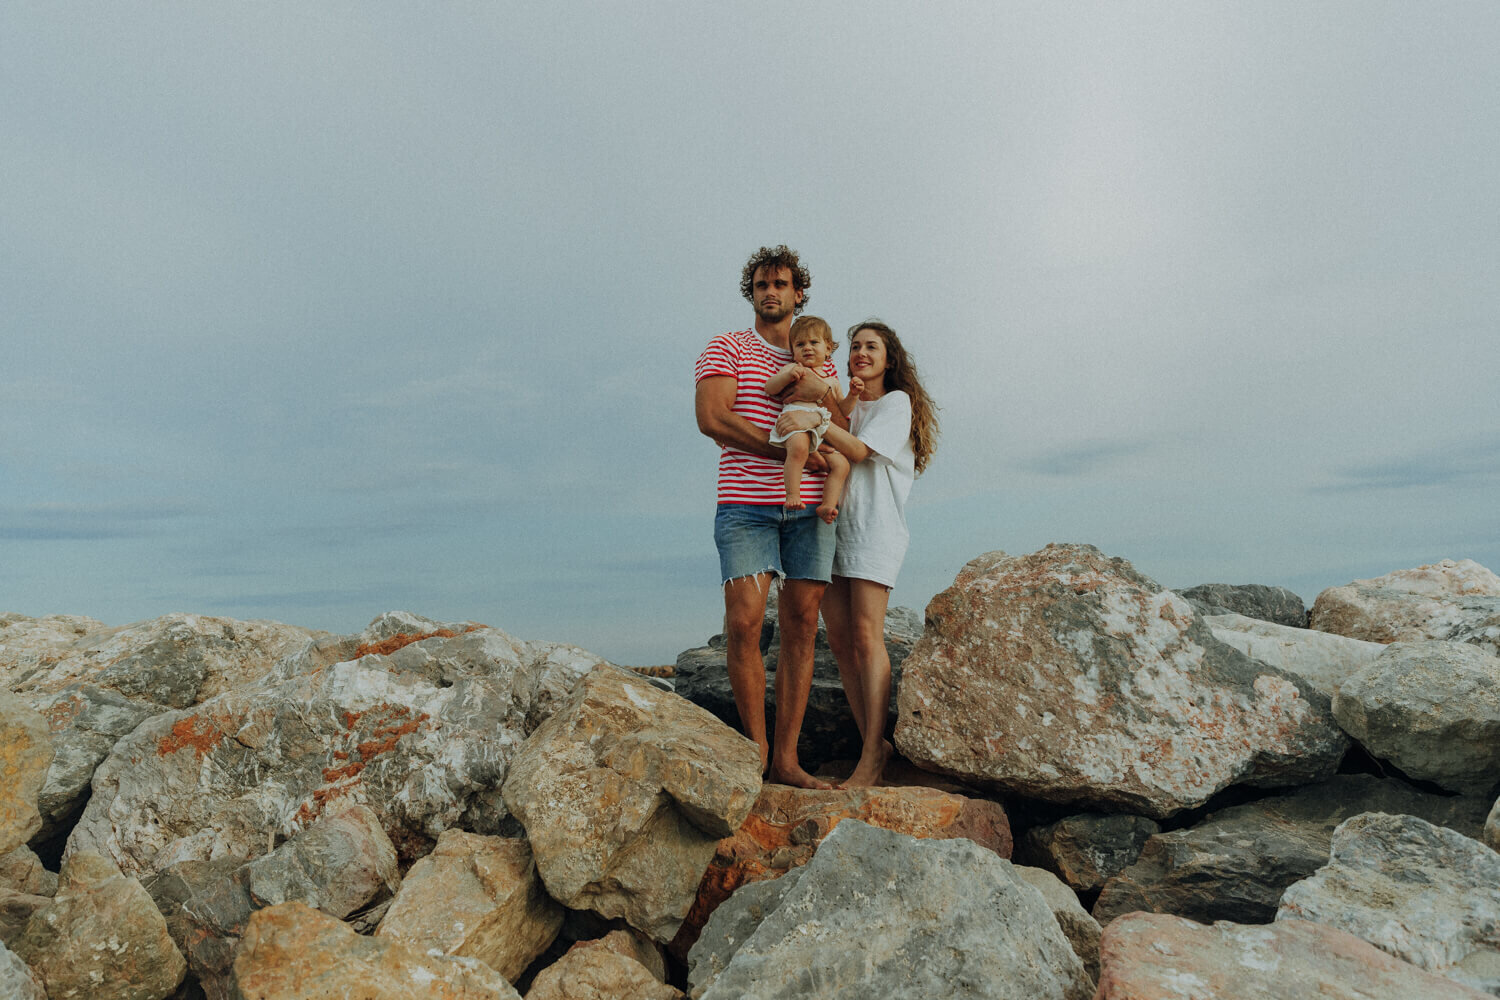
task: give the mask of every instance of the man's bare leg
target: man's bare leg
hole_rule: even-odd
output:
[[[780,648],[776,680],[776,705],[775,738],[770,773],[772,781],[800,787],[827,789],[833,786],[810,775],[801,767],[798,757],[797,743],[810,692],[819,604],[827,585],[821,581],[788,579],[783,584],[779,599]]]
[[[836,452],[823,455],[828,467],[828,472],[825,482],[822,501],[816,509],[818,516],[826,523],[833,523],[838,514],[838,505],[842,497],[845,485],[851,471],[851,465],[844,456]]]
[[[849,579],[848,583],[850,636],[859,682],[847,692],[863,739],[861,758],[844,787],[872,786],[879,782],[893,748],[884,736],[891,685],[891,668],[884,640],[884,620],[890,592],[882,585],[869,580]]]
[[[760,639],[771,573],[763,573],[731,580],[724,585],[727,672],[745,735],[759,745],[763,775],[770,757],[765,718],[765,671],[760,649]]]
[[[797,433],[785,442],[786,458],[784,464],[785,497],[784,508],[788,510],[800,510],[806,508],[800,497],[800,488],[802,476],[809,452],[811,440],[807,433]]]

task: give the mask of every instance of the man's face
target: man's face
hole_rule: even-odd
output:
[[[778,323],[790,316],[802,300],[802,292],[794,289],[792,272],[788,267],[774,268],[764,266],[756,269],[752,279],[752,302],[756,315],[765,322]]]

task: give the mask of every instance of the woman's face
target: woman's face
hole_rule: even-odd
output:
[[[887,354],[884,342],[879,333],[869,328],[859,328],[850,340],[849,375],[860,378],[867,386],[876,387],[883,385],[883,377],[887,363]]]

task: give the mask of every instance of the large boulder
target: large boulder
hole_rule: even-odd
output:
[[[517,991],[497,972],[475,959],[425,953],[396,941],[359,935],[339,920],[299,902],[289,902],[257,911],[249,920],[242,942],[235,955],[232,973],[235,1000],[307,1000],[311,998],[357,997],[361,1000],[521,1000]]]
[[[1149,839],[1160,831],[1159,825],[1149,818],[1128,814],[1085,813],[1067,817],[1052,823],[1030,828],[1024,838],[1021,859],[1055,873],[1076,892],[1098,891],[1110,879],[1136,862]]]
[[[559,960],[537,974],[525,1000],[612,1000],[617,997],[635,1000],[682,1000],[682,992],[665,983],[637,958],[604,939],[577,942]]]
[[[924,787],[886,787],[821,790],[796,788],[779,784],[764,784],[751,812],[734,834],[720,841],[699,886],[693,906],[669,949],[684,958],[714,910],[743,884],[777,878],[811,860],[818,847],[841,821],[852,819],[883,829],[925,839],[966,838],[1004,858],[1011,857],[1012,843],[1008,819],[1001,804]]]
[[[53,756],[50,733],[46,720],[17,697],[0,689],[0,854],[6,854],[25,844],[41,827],[42,821],[37,802]]]
[[[537,728],[512,764],[503,788],[506,804],[524,826],[542,878],[552,896],[569,908],[593,910],[606,917],[620,917],[659,941],[671,941],[687,913],[718,840],[735,832],[748,814],[761,787],[759,749],[703,709],[628,672],[606,666],[589,673],[551,717]]]
[[[187,964],[167,933],[166,922],[139,881],[123,876],[109,860],[95,854],[81,853],[63,863],[57,896],[34,914],[11,949],[33,969],[51,998],[86,997],[90,1000],[161,1000],[172,993],[185,976]]]
[[[0,995],[10,1000],[48,1000],[41,982],[26,964],[0,942]]]
[[[1083,963],[1091,980],[1097,981],[1100,970],[1099,957],[1100,925],[1083,907],[1074,891],[1053,873],[1043,869],[1015,864],[1013,872],[1040,893],[1076,954]]]
[[[1050,545],[1036,554],[1014,558],[998,551],[973,559],[927,607],[928,628],[905,663],[895,744],[909,759],[923,767],[1033,798],[1063,803],[1086,802],[1161,818],[1201,804],[1231,783],[1284,787],[1331,776],[1349,743],[1332,721],[1327,697],[1292,675],[1257,662],[1219,641],[1183,599],[1089,545]]]
[[[314,659],[289,658],[256,683],[237,688],[190,709],[150,717],[118,743],[94,776],[92,796],[69,839],[68,851],[93,850],[109,855],[128,873],[145,875],[183,860],[232,856],[250,860],[304,828],[340,799],[366,803],[373,809],[403,858],[409,861],[428,853],[440,832],[455,825],[486,835],[516,832],[499,790],[509,762],[540,714],[600,659],[577,649],[521,643],[496,629],[421,641],[434,644],[464,642],[467,671],[445,682],[398,669],[388,656],[376,654],[323,666]]]
[[[1326,589],[1317,597],[1310,615],[1310,628],[1383,643],[1398,641],[1451,640],[1474,643],[1500,655],[1500,577],[1473,560],[1449,560]]]
[[[1300,678],[1319,691],[1332,698],[1345,678],[1365,667],[1386,648],[1383,644],[1302,628],[1295,628],[1232,614],[1221,614],[1204,618],[1215,638],[1255,659]]]
[[[471,957],[484,962],[513,983],[554,940],[563,921],[563,909],[548,896],[538,876],[529,844],[522,838],[487,837],[449,829],[440,836],[433,853],[415,863],[402,882],[399,891],[376,932],[379,937],[401,941],[423,952]]]
[[[1328,865],[1286,889],[1276,920],[1312,920],[1351,933],[1406,961],[1474,988],[1500,996],[1500,855],[1475,840],[1413,816],[1367,813],[1347,820],[1334,832]]]
[[[383,831],[375,814],[365,806],[345,803],[273,851],[238,868],[230,877],[211,882],[182,902],[178,925],[183,931],[183,949],[209,1000],[227,1000],[231,997],[229,975],[234,954],[252,914],[261,908],[291,901],[301,902],[342,919],[380,896],[389,896],[400,883],[394,847]]]
[[[779,996],[805,998],[880,997],[886,1000],[921,1000],[949,996],[983,996],[1000,1000],[1089,1000],[1093,985],[1039,892],[1017,876],[1010,863],[968,840],[921,840],[854,821],[841,822],[821,845],[812,861],[780,879],[744,886],[716,911],[690,954],[689,984],[698,1000]]]
[[[1487,819],[1483,829],[1482,838],[1483,842],[1500,853],[1500,799],[1497,799]]]
[[[45,671],[72,652],[74,645],[90,633],[107,629],[103,622],[80,616],[53,615],[36,618],[12,613],[0,614],[0,687],[8,688],[41,671]]]
[[[1468,834],[1477,833],[1482,814],[1478,802],[1422,793],[1402,783],[1366,775],[1342,775],[1321,784],[1215,812],[1195,827],[1157,834],[1148,841],[1138,860],[1106,883],[1092,913],[1104,925],[1121,914],[1137,910],[1170,913],[1202,922],[1226,920],[1247,924],[1272,921],[1284,889],[1325,865],[1335,828],[1349,817],[1373,810],[1418,814]]]
[[[66,832],[81,812],[90,793],[93,774],[117,742],[136,728],[144,719],[168,710],[162,706],[130,699],[114,691],[88,684],[74,684],[56,692],[39,695],[35,701],[51,729],[55,753],[38,796],[42,825],[36,839],[46,840]]]
[[[799,755],[805,767],[814,768],[830,761],[858,759],[862,742],[844,694],[836,661],[827,643],[826,626],[820,621],[815,641],[813,680],[799,742]],[[674,691],[706,709],[732,727],[741,725],[727,673],[725,638],[722,634],[711,637],[705,646],[684,651],[678,656],[674,670]],[[884,626],[885,645],[892,665],[892,691],[888,725],[896,720],[896,696],[903,664],[923,629],[922,617],[914,610],[904,607],[888,608]],[[768,679],[766,713],[768,730],[774,728],[775,705],[770,693],[779,659],[779,625],[777,617],[776,591],[773,587],[762,628],[760,643]]]
[[[1307,624],[1307,611],[1301,598],[1293,592],[1283,587],[1252,584],[1239,585],[1219,584],[1203,584],[1178,592],[1201,614],[1206,616],[1227,614],[1246,617],[1288,627],[1305,628]]]
[[[1207,927],[1176,916],[1132,912],[1106,926],[1102,940],[1102,971],[1096,1000],[1303,1000],[1314,997],[1345,1000],[1488,1000],[1485,994],[1457,985],[1384,953],[1353,935],[1298,919],[1267,926],[1243,926],[1223,921]]]
[[[1390,761],[1410,777],[1431,781],[1449,790],[1466,793],[1490,793],[1500,784],[1500,657],[1472,644],[1450,641],[1394,642],[1362,670],[1345,679],[1333,701],[1333,713],[1341,726],[1375,756]]]

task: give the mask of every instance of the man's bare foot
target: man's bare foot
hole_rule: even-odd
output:
[[[832,524],[838,515],[838,508],[834,505],[825,503],[818,506],[816,509],[818,516],[826,523]]]
[[[805,509],[805,504],[798,498],[788,497],[783,505],[785,510],[792,511]]]
[[[773,765],[768,776],[770,782],[783,784],[801,788],[827,790],[834,788],[832,784],[824,781],[808,773],[798,765],[785,766]]]
[[[886,764],[894,752],[894,748],[889,741],[882,739],[873,755],[869,753],[863,754],[853,773],[839,786],[843,788],[872,787],[880,783]]]

